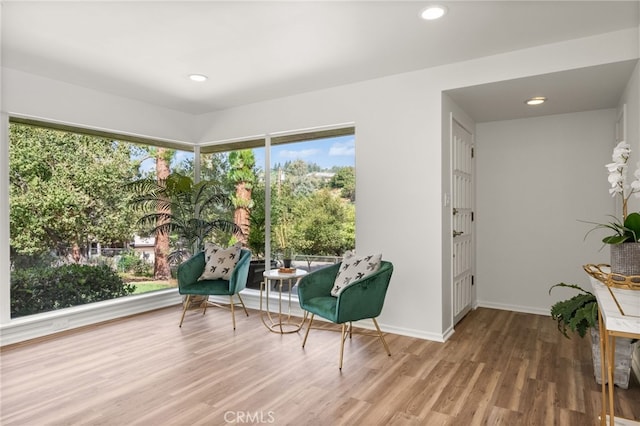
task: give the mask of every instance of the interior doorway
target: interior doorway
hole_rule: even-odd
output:
[[[452,119],[451,147],[452,163],[452,174],[451,178],[452,186],[451,220],[452,228],[452,305],[455,326],[470,310],[473,302],[475,253],[474,234],[474,203],[475,199],[474,184],[474,151],[473,134],[462,126],[458,121]]]

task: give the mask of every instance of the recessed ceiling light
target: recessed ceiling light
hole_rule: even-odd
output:
[[[422,19],[429,20],[433,20],[438,19],[442,17],[447,13],[447,9],[445,6],[437,5],[431,5],[422,10],[420,15]]]
[[[203,82],[207,80],[208,78],[207,76],[200,74],[193,74],[189,75],[189,77],[192,81],[199,82]]]
[[[539,105],[545,102],[546,101],[546,97],[540,96],[536,97],[532,97],[524,102],[528,105]]]

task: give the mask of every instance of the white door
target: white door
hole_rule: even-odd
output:
[[[452,296],[453,302],[454,325],[470,311],[472,304],[474,279],[473,275],[474,257],[473,225],[474,215],[473,209],[474,203],[474,189],[473,178],[474,174],[473,159],[473,136],[457,122],[453,119],[452,128],[452,211],[452,238],[453,292]]]

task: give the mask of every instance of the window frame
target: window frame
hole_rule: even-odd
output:
[[[0,215],[2,230],[6,242],[0,250],[6,274],[0,282],[0,343],[1,347],[91,325],[153,310],[171,307],[180,304],[182,300],[177,289],[169,289],[114,299],[12,319],[10,315],[9,224],[9,207],[8,203]],[[209,153],[241,149],[257,143],[264,143],[265,148],[277,144],[347,135],[356,135],[355,123],[346,123],[315,128],[265,134],[258,136],[204,143],[194,143],[143,136],[48,120],[10,113],[0,112],[1,139],[6,141],[0,169],[4,169],[2,191],[7,200],[9,195],[9,123],[18,123],[103,137],[141,144],[152,145],[194,152],[194,180],[200,180],[200,153]],[[248,308],[260,309],[259,292],[252,292],[246,295],[245,302]],[[270,149],[265,151],[265,168],[270,166]],[[304,311],[294,306],[290,314],[302,316]],[[266,188],[270,193],[270,181]],[[267,211],[270,216],[270,204]]]
[[[3,124],[3,132],[6,143],[5,154],[6,168],[7,172],[4,177],[6,188],[6,196],[9,200],[9,174],[11,165],[9,161],[9,151],[10,147],[9,132],[11,124],[17,124],[102,138],[106,140],[112,139],[135,144],[166,148],[194,153],[194,168],[197,157],[197,146],[189,143],[141,136],[119,132],[102,130],[90,127],[74,125],[51,120],[45,120],[17,115],[7,114]],[[2,286],[1,294],[7,296],[0,299],[0,329],[4,335],[3,325],[12,324],[30,323],[29,319],[37,319],[57,318],[56,312],[62,311],[69,312],[76,310],[84,312],[92,306],[123,299],[118,298],[50,311],[42,312],[23,317],[12,318],[10,306],[11,296],[10,284],[11,280],[11,272],[8,266]],[[7,216],[6,222],[7,244],[6,250],[7,252],[6,261],[9,267],[11,263],[9,253],[10,239],[10,206],[9,203],[3,213]],[[66,328],[67,322],[57,320],[50,328]],[[154,293],[164,293],[168,295],[177,294],[177,289],[156,290]],[[128,295],[127,298],[137,298],[148,293]]]
[[[200,155],[226,152],[246,149],[265,148],[265,160],[262,166],[265,171],[271,168],[270,147],[276,145],[316,140],[342,136],[356,135],[356,128],[354,123],[345,123],[336,125],[270,133],[243,138],[230,139],[197,144],[195,162],[197,169],[197,179],[200,179]],[[270,173],[265,173],[265,231],[266,235],[265,242],[265,264],[270,266],[271,258],[271,178]]]

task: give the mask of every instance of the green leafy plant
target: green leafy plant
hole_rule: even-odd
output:
[[[603,238],[603,243],[608,244],[618,244],[630,242],[640,242],[640,213],[634,213],[629,214],[623,222],[618,218],[614,216],[610,216],[614,219],[610,223],[602,224],[590,222],[596,226],[587,233],[588,234],[597,229],[607,229],[612,230],[614,234]]]
[[[138,276],[152,276],[152,265],[147,262],[139,256],[133,251],[127,251],[120,257],[117,263],[117,269],[122,272],[128,273],[132,273]]]
[[[205,238],[213,231],[217,230],[242,236],[242,230],[233,222],[215,216],[220,212],[220,208],[230,206],[229,195],[219,190],[219,186],[213,181],[202,181],[195,184],[190,177],[175,173],[171,173],[166,179],[159,182],[152,178],[142,179],[129,183],[126,187],[135,194],[131,204],[145,213],[138,222],[142,225],[151,227],[150,233],[176,234],[179,238],[178,248],[168,255],[170,261],[177,263],[194,253],[203,250]]]
[[[120,276],[107,265],[93,266],[71,264],[53,268],[31,268],[13,271],[11,275],[11,314],[12,318],[100,301],[113,299],[131,294],[135,291],[135,285],[125,284]]]
[[[578,333],[580,337],[584,337],[588,329],[597,326],[598,321],[597,317],[598,311],[597,299],[592,293],[585,290],[579,286],[572,284],[560,283],[552,286],[549,290],[549,295],[555,287],[560,287],[576,289],[580,293],[566,300],[559,301],[552,305],[551,310],[551,316],[557,323],[558,329],[565,337],[569,338],[567,331],[570,330]]]
[[[293,249],[291,246],[291,235],[293,231],[293,221],[290,213],[285,209],[279,217],[274,230],[277,247],[281,251],[284,258],[290,259],[293,253]]]

